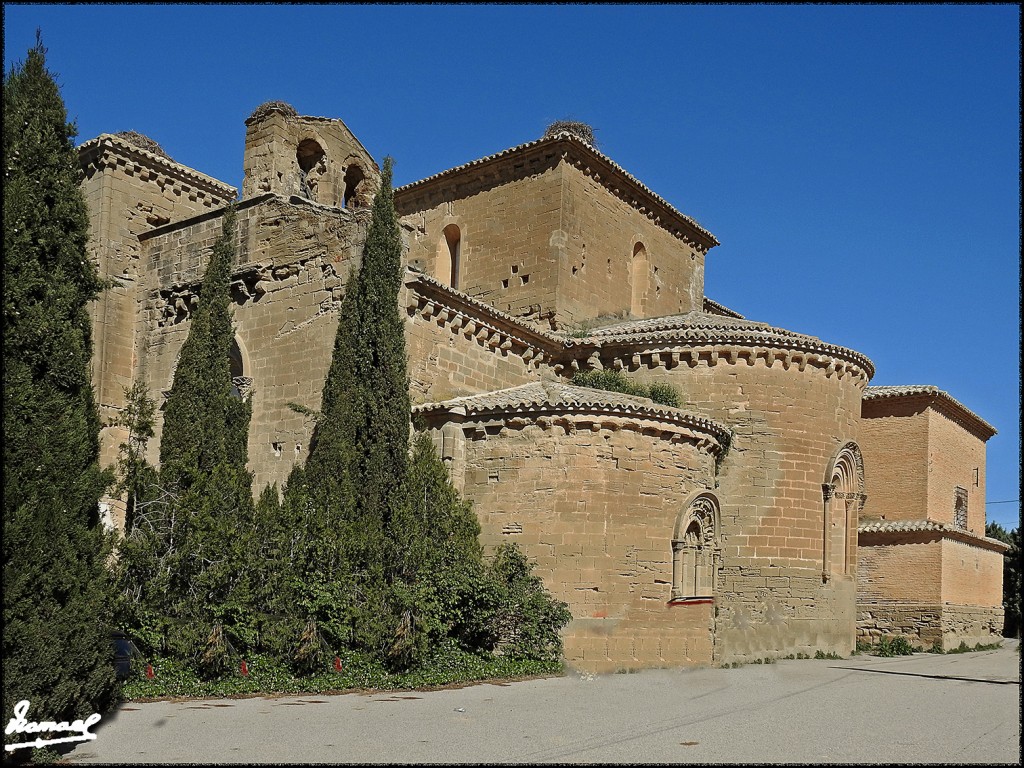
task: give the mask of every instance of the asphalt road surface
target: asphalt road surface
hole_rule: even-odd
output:
[[[215,762],[219,763],[342,762],[396,763],[465,762],[884,763],[1020,763],[1020,658],[1016,641],[1006,641],[1000,650],[951,655],[922,654],[888,659],[859,655],[846,660],[794,660],[730,669],[658,670],[598,676],[571,673],[564,677],[434,691],[129,703],[94,727],[97,740],[79,745],[66,755],[73,763]]]

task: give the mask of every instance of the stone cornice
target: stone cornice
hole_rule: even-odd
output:
[[[875,371],[871,361],[859,353],[806,336],[748,321],[700,314],[713,320],[713,327],[686,328],[684,315],[639,323],[656,323],[658,330],[600,336],[600,331],[580,340],[542,331],[409,267],[406,273],[406,285],[413,289],[407,311],[431,318],[443,326],[454,324],[454,330],[477,336],[481,342],[507,350],[513,347],[536,367],[542,362],[553,367],[554,371],[569,376],[574,370],[610,367],[617,370],[666,367],[670,369],[680,365],[754,364],[796,366],[801,372],[808,366],[823,369],[828,377],[850,375],[862,379],[865,385]]]
[[[987,441],[998,432],[995,428],[946,392],[933,385],[904,385],[900,386],[879,386],[866,388],[863,397],[864,402],[873,403],[882,401],[904,403],[910,406],[932,407],[983,441]]]
[[[510,351],[523,357],[525,362],[536,368],[541,364],[555,365],[564,353],[564,346],[561,338],[532,327],[513,317],[450,287],[423,273],[408,266],[404,283],[410,290],[406,311],[411,315],[419,314],[425,319],[431,319],[452,331],[476,338],[480,343],[503,353]]]
[[[867,357],[853,350],[823,342],[815,337],[795,333],[745,319],[692,312],[687,314],[622,323],[595,331],[587,338],[566,340],[567,347],[578,347],[585,358],[599,357],[602,366],[620,370],[663,367],[672,368],[682,363],[695,366],[702,362],[713,366],[723,361],[733,365],[741,361],[753,366],[759,360],[769,367],[779,362],[785,370],[795,364],[801,372],[809,365],[825,370],[827,376],[849,374],[862,379],[865,385],[874,374],[874,366]]]
[[[553,152],[560,158],[604,186],[607,190],[677,238],[694,246],[704,254],[719,243],[715,236],[698,224],[695,220],[679,211],[612,160],[574,134],[562,132],[507,149],[495,154],[469,162],[395,189],[396,206],[402,214],[410,213],[427,193],[447,185],[458,176],[488,171],[499,176],[513,177],[529,164],[528,159],[536,155]]]
[[[171,179],[212,197],[216,206],[233,200],[238,196],[236,188],[184,165],[139,147],[124,139],[111,134],[102,134],[85,142],[78,147],[80,162],[83,168],[95,164],[103,164],[111,157],[115,158],[115,162],[122,165],[133,164],[139,173],[144,169],[161,173]]]
[[[500,391],[462,397],[438,403],[429,403],[413,406],[413,414],[466,424],[475,422],[486,434],[486,425],[498,422],[515,429],[535,423],[541,426],[562,426],[575,430],[627,430],[656,435],[664,439],[690,441],[713,456],[720,455],[729,437],[729,430],[717,422],[642,398],[552,382],[538,382]]]

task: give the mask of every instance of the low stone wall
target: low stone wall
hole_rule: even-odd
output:
[[[1001,638],[1003,622],[1003,608],[998,608],[929,603],[902,603],[881,602],[877,603],[859,603],[857,614],[857,641],[875,644],[883,637],[902,635],[915,647],[930,649],[938,641],[942,649],[947,651],[956,648],[962,642],[970,646],[991,643]]]

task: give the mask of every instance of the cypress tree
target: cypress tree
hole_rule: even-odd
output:
[[[347,282],[329,373],[323,391],[321,410],[304,473],[294,475],[286,487],[286,504],[297,518],[324,532],[324,547],[338,541],[330,559],[341,572],[351,573],[354,583],[352,609],[356,639],[361,644],[381,651],[391,632],[385,572],[388,548],[384,533],[403,501],[403,486],[408,464],[410,409],[404,327],[396,302],[401,283],[401,243],[391,184],[392,158],[384,160],[381,185],[375,198],[360,269]]]
[[[12,68],[3,83],[4,389],[3,647],[4,711],[9,713],[21,698],[31,701],[30,719],[69,721],[106,709],[116,691],[110,642],[112,590],[105,562],[109,544],[99,519],[98,500],[113,478],[99,468],[99,421],[90,381],[91,325],[86,306],[100,293],[101,282],[86,250],[88,223],[86,204],[79,188],[79,164],[73,141],[75,133],[52,75],[47,70],[40,34],[24,63]]]
[[[125,621],[136,636],[151,647],[169,643],[173,652],[193,652],[212,627],[229,621],[236,640],[251,640],[254,620],[250,596],[257,577],[252,559],[254,509],[251,474],[246,468],[250,402],[232,395],[229,355],[234,334],[230,310],[230,277],[235,255],[236,214],[233,207],[225,211],[222,233],[214,245],[203,279],[199,301],[184,342],[166,406],[160,444],[159,494],[137,518],[121,549],[120,576],[129,611]]]

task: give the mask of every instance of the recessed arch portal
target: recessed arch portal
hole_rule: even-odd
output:
[[[822,573],[824,581],[835,575],[849,576],[853,573],[856,542],[857,522],[865,501],[863,458],[858,445],[853,441],[845,443],[829,464],[822,484],[824,507],[822,537],[823,548],[822,557]]]
[[[720,534],[720,508],[718,500],[714,494],[707,492],[699,492],[690,498],[677,519],[672,541],[673,563],[673,577],[671,599],[675,601],[702,599],[711,599],[715,594],[721,557]]]

